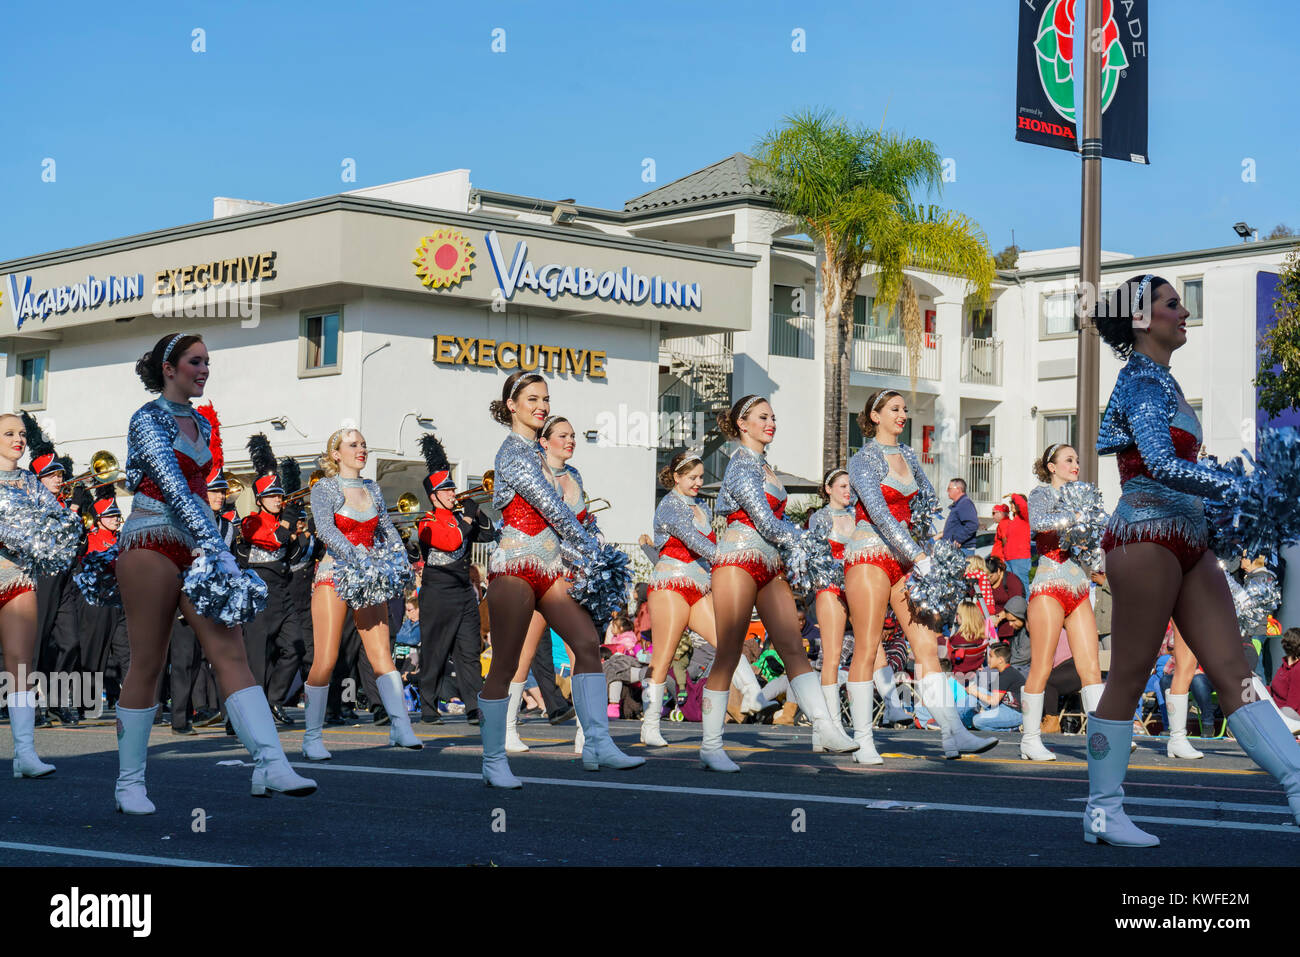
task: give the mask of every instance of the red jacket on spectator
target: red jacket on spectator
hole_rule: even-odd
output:
[[[991,555],[1010,561],[1030,558],[1030,527],[1027,517],[1027,499],[1022,495],[1017,493],[1010,496],[1017,510],[1017,517],[1003,518],[997,525]]]
[[[1010,598],[1017,595],[1026,597],[1022,583],[1017,576],[1007,571],[1003,575],[1001,584],[993,588],[993,614],[995,615],[1001,612]],[[1001,622],[998,628],[999,638],[1010,639],[1016,631],[1008,622]]]
[[[1300,662],[1293,662],[1283,661],[1274,676],[1269,690],[1278,708],[1289,707],[1300,713]]]

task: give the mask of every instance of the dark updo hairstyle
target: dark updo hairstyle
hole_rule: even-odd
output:
[[[1048,469],[1048,465],[1054,463],[1061,452],[1067,449],[1075,448],[1068,443],[1055,443],[1048,446],[1040,456],[1035,460],[1033,470],[1036,477],[1043,483],[1051,483],[1051,474]]]
[[[1173,285],[1161,276],[1150,274],[1141,274],[1130,278],[1119,286],[1108,296],[1098,301],[1094,314],[1094,321],[1101,337],[1121,360],[1127,360],[1132,354],[1136,341],[1136,332],[1132,324],[1134,313],[1141,312],[1149,319],[1156,289],[1162,285]]]
[[[765,397],[755,394],[748,394],[736,401],[730,409],[718,413],[718,426],[723,435],[730,439],[739,439],[741,435],[739,424],[742,410],[749,404],[751,408],[759,402],[768,401]]]
[[[544,421],[543,426],[539,433],[539,439],[549,439],[555,427],[562,423],[571,424],[570,420],[562,416],[552,416]]]
[[[847,470],[841,467],[835,467],[828,470],[824,473],[819,491],[824,501],[829,505],[830,497],[826,487],[836,478],[841,474],[848,476]]]
[[[677,474],[688,471],[698,464],[703,464],[700,456],[688,451],[683,451],[675,455],[668,465],[661,469],[658,474],[658,480],[661,487],[671,490],[675,487],[675,478]]]
[[[151,350],[140,357],[136,362],[135,370],[148,392],[159,393],[163,391],[165,382],[162,368],[164,361],[174,365],[183,354],[194,344],[202,341],[201,335],[181,334],[178,339],[176,333],[170,333],[160,339]]]
[[[873,393],[869,396],[863,410],[857,417],[858,424],[864,438],[874,438],[878,427],[876,423],[871,420],[870,415],[872,411],[879,411],[892,396],[899,396],[903,395],[896,390],[884,389]]]
[[[502,388],[501,398],[490,403],[489,409],[491,417],[500,424],[509,427],[512,419],[512,414],[507,404],[508,400],[513,399],[522,389],[536,382],[544,382],[544,377],[536,373],[530,373],[520,370],[512,373],[505,381]]]

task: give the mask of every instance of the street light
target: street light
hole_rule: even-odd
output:
[[[1242,238],[1243,242],[1249,240],[1255,231],[1248,224],[1243,221],[1239,221],[1232,226],[1237,235]]]

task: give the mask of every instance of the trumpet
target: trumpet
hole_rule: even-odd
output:
[[[312,488],[320,479],[324,478],[324,474],[323,470],[317,469],[311,474],[308,485],[298,490],[284,498],[284,504],[288,504],[302,499],[308,496]],[[234,483],[236,480],[232,478],[230,481],[232,494],[239,494],[234,489]]]
[[[455,507],[460,509],[462,501],[484,493],[490,496],[493,492],[494,488],[494,469],[489,469],[484,473],[480,484],[456,495],[455,500]]]
[[[94,452],[91,459],[91,468],[86,472],[63,481],[60,487],[85,483],[93,477],[96,486],[114,483],[123,477],[116,457],[106,450]]]

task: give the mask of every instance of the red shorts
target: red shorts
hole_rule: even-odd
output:
[[[651,585],[648,589],[648,595],[657,591],[667,591],[677,593],[685,599],[689,607],[693,607],[696,603],[704,598],[709,593],[692,585],[680,582],[665,582],[657,585]]]
[[[178,570],[185,572],[193,564],[194,556],[190,548],[178,542],[164,539],[143,539],[124,546],[121,550],[118,557],[132,549],[144,549],[154,551],[167,557],[177,566]]]
[[[490,573],[488,577],[489,584],[499,578],[516,578],[525,582],[531,587],[536,600],[540,601],[542,598],[557,581],[563,580],[563,576],[541,573],[527,567],[523,567],[507,573]]]
[[[1162,535],[1152,532],[1138,533],[1136,537],[1120,542],[1113,537],[1112,532],[1108,529],[1103,536],[1101,547],[1104,552],[1108,553],[1116,548],[1121,548],[1126,544],[1145,542],[1160,545],[1173,554],[1185,576],[1201,559],[1207,550],[1205,546],[1190,543],[1180,536],[1170,535]]]
[[[873,565],[880,568],[886,572],[891,588],[906,575],[910,568],[910,563],[905,570],[901,563],[891,555],[877,554],[867,554],[846,563],[846,571],[853,566],[865,564]]]
[[[843,591],[840,586],[832,585],[818,591],[815,597],[819,597],[823,594],[830,594],[843,601],[845,600]]]
[[[761,591],[766,586],[780,576],[780,570],[770,568],[766,565],[757,561],[733,560],[729,561],[721,560],[713,566],[715,571],[719,568],[728,567],[734,567],[742,569],[747,572],[754,581],[757,589]]]
[[[32,585],[16,585],[6,590],[0,592],[0,608],[2,608],[15,598],[25,593],[33,591]]]
[[[1088,592],[1076,592],[1068,588],[1058,585],[1048,585],[1037,588],[1031,588],[1030,601],[1041,595],[1054,599],[1062,608],[1067,619],[1079,605],[1088,600]]]

